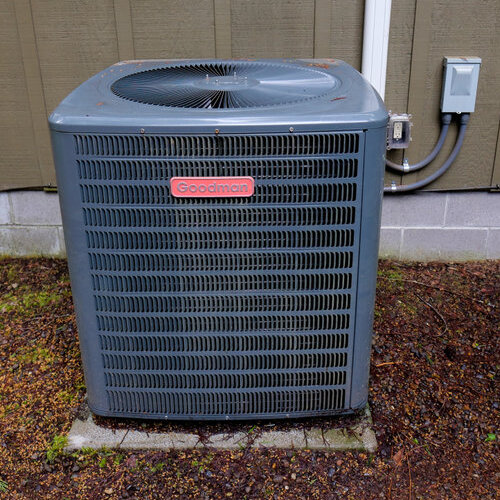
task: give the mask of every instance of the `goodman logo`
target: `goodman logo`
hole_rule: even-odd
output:
[[[219,197],[251,197],[254,193],[254,179],[251,177],[172,177],[170,181],[171,194],[175,197],[196,198]]]

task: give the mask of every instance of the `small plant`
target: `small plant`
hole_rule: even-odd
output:
[[[166,464],[164,462],[160,462],[155,465],[151,467],[151,472],[156,473],[156,472],[160,472],[164,468]]]
[[[395,281],[404,279],[403,278],[403,276],[401,272],[394,270],[378,270],[377,274],[380,277],[386,278],[390,280],[395,280]]]
[[[195,460],[193,460],[191,464],[193,467],[197,467],[200,473],[203,473],[209,466],[213,460],[214,456],[213,453],[208,453],[206,456],[199,461]]]
[[[107,459],[106,457],[102,457],[98,464],[100,468],[104,468],[105,467],[107,463]]]
[[[496,441],[496,434],[492,433],[488,433],[486,438],[485,441],[488,442],[492,441]]]
[[[7,482],[2,479],[0,479],[0,492],[7,492],[8,490],[8,486]]]
[[[55,435],[52,442],[47,450],[46,455],[47,461],[50,463],[54,462],[55,459],[63,454],[63,450],[67,443],[67,437],[63,435]]]
[[[97,454],[97,450],[93,448],[89,447],[82,447],[80,451],[82,455],[94,456]]]
[[[13,283],[16,282],[19,277],[19,270],[13,265],[12,265],[8,267],[7,272],[7,280],[9,283]]]
[[[72,403],[75,397],[75,395],[68,392],[69,391],[64,390],[62,391],[61,391],[57,394],[57,398],[61,400],[63,402],[68,404]]]
[[[35,346],[22,349],[22,352],[19,352],[11,356],[11,359],[16,359],[20,364],[41,363],[52,364],[56,359],[53,353],[47,349]]]

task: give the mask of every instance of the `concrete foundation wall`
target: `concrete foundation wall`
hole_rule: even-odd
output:
[[[380,257],[415,261],[438,260],[476,260],[500,258],[500,193],[471,192],[467,193],[423,193],[384,197],[383,207],[380,252]],[[0,193],[0,255],[21,256],[65,256],[65,249],[57,194],[38,191],[14,191]]]
[[[478,192],[450,193],[425,193],[385,196],[383,206],[380,251],[380,257],[408,260],[424,261],[429,260],[476,260],[500,258],[500,193]]]
[[[60,210],[58,197],[56,193],[46,193],[42,191],[13,191],[11,192],[0,192],[0,255],[19,256],[54,256],[61,257],[65,256],[65,249]]]

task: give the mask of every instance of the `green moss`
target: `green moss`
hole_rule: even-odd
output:
[[[12,311],[21,316],[30,315],[49,306],[53,306],[59,304],[70,292],[66,289],[56,291],[52,290],[44,290],[36,292],[29,291],[29,289],[22,287],[13,292],[9,292],[0,298],[0,313],[8,313]]]
[[[6,277],[8,282],[10,283],[14,283],[18,280],[19,276],[19,269],[15,266],[11,265],[7,267]]]
[[[67,437],[63,435],[55,435],[52,442],[49,446],[46,452],[46,457],[48,462],[51,463],[58,457],[64,453],[64,448],[67,443]]]
[[[403,276],[401,272],[393,269],[381,270],[380,268],[377,273],[379,277],[382,277],[387,279],[396,281],[404,279],[403,278]]]
[[[13,358],[20,364],[37,363],[44,363],[50,365],[56,361],[57,361],[57,357],[50,351],[48,349],[36,346],[28,347],[21,349],[10,357]]]
[[[69,392],[65,390],[62,390],[64,391],[60,391],[57,395],[57,398],[61,400],[63,402],[70,404],[72,403],[76,396],[76,394],[72,394]]]
[[[398,300],[397,299],[397,303],[402,310],[412,316],[417,314],[417,310],[416,306],[410,303],[405,302]]]

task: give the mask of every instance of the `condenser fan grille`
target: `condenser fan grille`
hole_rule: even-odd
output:
[[[232,109],[284,105],[321,97],[329,93],[338,86],[338,80],[319,67],[307,67],[297,64],[242,61],[215,63],[184,63],[131,74],[116,81],[111,87],[113,93],[122,98],[140,103],[182,108],[219,109]]]

